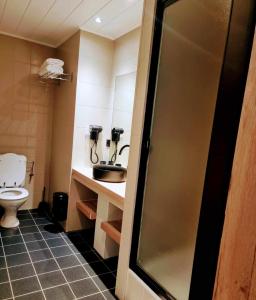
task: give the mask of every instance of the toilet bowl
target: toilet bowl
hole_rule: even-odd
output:
[[[25,203],[29,195],[28,191],[26,189],[22,188],[0,188],[0,206],[4,207],[5,212],[1,219],[1,226],[7,228],[11,228],[16,227],[19,225],[19,221],[17,217],[17,211],[20,206]]]
[[[2,216],[0,224],[2,227],[9,228],[17,227],[19,225],[19,221],[17,217],[17,211],[20,206],[25,203],[29,196],[29,192],[23,187],[25,182],[26,170],[26,162],[27,160],[25,156],[10,153],[6,154],[0,155],[0,205],[5,209],[4,215]]]

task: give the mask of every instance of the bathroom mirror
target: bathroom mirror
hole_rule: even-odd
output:
[[[124,133],[121,134],[120,141],[118,144],[118,152],[121,148],[121,147],[127,144],[130,144],[131,131],[133,108],[135,91],[136,77],[136,72],[131,72],[131,73],[120,75],[115,77],[114,90],[113,101],[112,128],[118,127],[124,129]],[[117,162],[123,164],[121,165],[127,166],[128,162],[129,152],[129,148],[122,152],[122,155],[117,157]],[[110,153],[110,160],[114,150],[114,145],[112,145]]]

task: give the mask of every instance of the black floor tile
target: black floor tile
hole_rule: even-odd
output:
[[[86,278],[89,276],[82,266],[77,266],[75,267],[63,270],[63,272],[68,282],[70,282]]]
[[[54,259],[50,259],[40,262],[34,263],[34,266],[36,270],[37,274],[39,274],[54,271],[59,269],[59,268],[57,264]]]
[[[81,252],[79,253],[84,252],[92,251],[92,248],[86,243],[80,243],[82,244],[77,244],[73,246],[76,250],[77,248],[76,252]]]
[[[45,290],[44,291],[44,292],[46,296],[47,300],[57,300],[55,299],[68,300],[75,299],[75,298],[68,285],[66,285],[68,284],[52,288]]]
[[[29,214],[29,210],[18,210],[17,212],[17,216],[24,215],[25,214]]]
[[[9,280],[8,277],[7,270],[5,269],[1,269],[0,272],[0,283],[7,282]]]
[[[36,233],[32,233],[23,235],[23,237],[26,243],[27,242],[41,240],[44,238],[42,237],[41,233],[37,232]]]
[[[46,240],[49,247],[53,247],[62,246],[66,245],[66,243],[62,237],[58,237],[60,238],[55,238]]]
[[[62,271],[54,271],[49,273],[38,275],[41,285],[43,289],[52,287],[66,283],[65,279],[61,272]]]
[[[70,284],[71,287],[73,291],[76,296],[77,297],[81,297],[85,296],[99,292],[99,291],[96,286],[92,280],[93,279],[88,278],[83,280],[71,283]]]
[[[103,297],[101,293],[97,293],[97,294],[92,295],[84,297],[85,298],[81,298],[78,300],[105,300],[105,298]]]
[[[6,257],[8,267],[21,265],[23,264],[30,263],[30,259],[27,253],[21,253],[23,254],[19,254],[11,255]]]
[[[30,226],[28,227],[24,227],[20,228],[20,229],[22,233],[22,234],[26,234],[39,232],[38,228],[36,227],[38,226]]]
[[[21,280],[12,281],[12,286],[14,295],[17,296],[36,291],[38,291],[40,290],[40,286],[37,277],[29,277],[31,278],[19,279]]]
[[[13,228],[7,229],[1,228],[0,230],[2,238],[3,237],[7,237],[8,235],[8,237],[20,235],[20,233],[19,228]]]
[[[1,299],[11,298],[12,296],[11,290],[10,283],[3,283],[1,284],[0,285],[0,299],[3,300]]]
[[[80,263],[80,262],[76,257],[75,255],[72,255],[63,257],[56,258],[56,259],[61,268],[67,268],[73,266],[79,265]]]
[[[81,253],[81,254],[88,263],[98,261],[101,259],[99,257],[95,252],[91,251],[89,252]]]
[[[47,249],[42,249],[44,250],[41,250],[30,252],[30,255],[33,262],[35,262],[48,259],[52,258],[51,252]]]
[[[20,225],[19,226],[20,228],[26,226],[31,226],[35,225],[35,222],[31,219],[26,219],[28,220],[24,219],[26,220],[20,220]]]
[[[110,273],[106,274],[104,274],[93,277],[93,279],[96,283],[99,288],[103,291],[104,290],[111,289],[115,287],[115,282],[116,280],[114,276]]]
[[[18,236],[4,237],[2,239],[3,245],[8,245],[12,244],[23,243],[23,240],[21,236],[19,234]]]
[[[45,299],[42,292],[37,292],[33,293],[21,296],[15,297],[15,300],[43,300]]]
[[[115,295],[115,290],[113,289],[105,291],[104,290],[103,294],[106,299],[107,300],[113,300],[118,299]]]
[[[32,218],[30,214],[22,214],[18,215],[18,217],[19,221],[24,220],[32,219]]]
[[[32,265],[33,264],[27,264],[23,265],[15,267],[11,267],[7,270],[9,270],[10,279],[13,280],[14,280],[36,275],[35,274],[34,269]]]
[[[71,250],[68,246],[59,246],[61,247],[51,248],[52,254],[53,252],[54,257],[57,257],[69,255],[73,254]]]
[[[6,266],[5,259],[4,257],[0,257],[0,269],[3,268],[7,267]]]
[[[29,242],[26,243],[26,245],[29,251],[33,251],[37,250],[44,249],[48,248],[47,244],[44,242],[46,241],[40,240],[39,241]]]
[[[9,255],[16,254],[20,253],[27,252],[26,248],[24,244],[18,244],[14,245],[8,245],[4,246],[5,255]]]
[[[0,246],[0,256],[4,256],[3,249],[4,248]]]
[[[118,257],[112,257],[108,259],[106,259],[104,260],[104,264],[106,264],[109,269],[113,271],[115,271],[117,269],[118,261]]]
[[[35,222],[37,225],[41,225],[52,224],[52,222],[46,218],[37,218],[36,220],[35,218]]]
[[[86,264],[84,266],[88,273],[92,276],[101,274],[106,273],[111,271],[100,261],[99,261],[97,262]]]

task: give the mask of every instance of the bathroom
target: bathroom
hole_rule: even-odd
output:
[[[111,299],[130,300],[256,299],[255,272],[255,204],[252,200],[256,188],[254,182],[256,152],[254,148],[256,49],[256,42],[254,38],[256,6],[253,0],[227,0],[215,3],[209,0],[56,0],[0,0],[0,205],[1,211],[0,244],[0,299],[70,299],[105,300]]]

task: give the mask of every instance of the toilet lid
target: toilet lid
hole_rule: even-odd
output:
[[[0,155],[0,187],[15,187],[24,186],[25,179],[26,173],[26,165],[27,159],[25,156],[12,153],[8,153]]]
[[[1,188],[0,191],[0,200],[10,200],[8,201],[16,200],[20,200],[29,196],[29,192],[26,189],[22,188]]]

